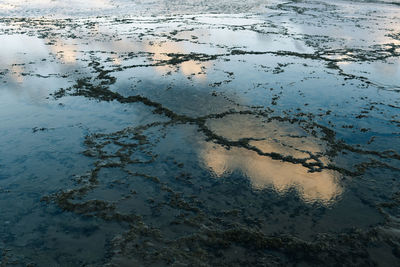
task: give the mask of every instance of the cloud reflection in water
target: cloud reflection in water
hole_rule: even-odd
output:
[[[229,149],[213,143],[205,143],[199,154],[202,161],[217,177],[222,177],[236,171],[240,172],[249,178],[254,189],[272,188],[278,192],[283,194],[292,188],[296,189],[302,199],[308,203],[320,202],[327,205],[333,202],[344,191],[338,182],[339,174],[330,170],[324,170],[320,172],[309,172],[307,168],[299,164],[274,160],[269,157],[260,155],[245,148],[233,147]],[[232,141],[244,138],[264,139],[249,143],[265,152],[273,152],[297,158],[308,158],[309,153],[324,153],[324,146],[306,133],[299,127],[288,123],[275,121],[265,122],[255,116],[241,115],[231,115],[224,118],[211,120],[208,125],[214,132]],[[323,157],[322,161],[326,164],[329,160]]]

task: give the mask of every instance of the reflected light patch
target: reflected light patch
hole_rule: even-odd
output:
[[[20,65],[12,65],[11,70],[11,75],[14,81],[18,83],[23,83],[24,79],[23,75],[22,74],[24,70],[24,67]]]
[[[60,61],[67,64],[71,64],[76,62],[77,58],[76,46],[75,45],[63,43],[61,40],[57,40],[54,45],[50,46],[51,51],[53,52]]]
[[[0,2],[0,10],[8,10],[15,9],[15,6],[14,6],[10,4],[1,4]]]
[[[199,153],[200,160],[218,177],[222,177],[231,173],[238,171],[250,179],[252,185],[255,189],[272,188],[282,194],[292,188],[296,189],[302,199],[308,203],[320,202],[327,205],[334,202],[343,190],[338,181],[339,175],[336,171],[324,170],[320,172],[309,172],[309,169],[300,164],[271,159],[267,156],[260,155],[256,152],[245,148],[237,147],[226,148],[217,144],[207,142],[201,146]],[[265,153],[274,153],[299,159],[307,159],[311,162],[310,155],[323,154],[326,146],[318,138],[308,135],[299,125],[278,121],[267,121],[261,117],[237,114],[225,116],[224,118],[212,119],[207,122],[207,126],[216,134],[232,141],[237,141],[243,138],[255,139],[248,144]],[[328,158],[320,155],[320,159],[323,164],[331,163]]]
[[[154,63],[171,59],[167,54],[186,54],[189,52],[181,45],[175,43],[165,42],[167,43],[151,44],[147,44],[145,47],[147,52],[153,53],[152,60],[153,58]],[[211,64],[210,62],[203,62],[190,60],[181,63],[177,65],[183,75],[187,77],[192,76],[200,80],[204,80],[208,77],[205,71]],[[155,66],[156,71],[162,75],[177,69],[173,65],[169,64],[164,66]]]
[[[274,160],[268,157],[258,155],[257,153],[243,148],[232,148],[228,150],[221,146],[207,142],[200,153],[200,156],[205,164],[218,178],[236,171],[239,171],[250,179],[252,185],[255,189],[272,188],[282,194],[286,192],[291,188],[295,188],[303,200],[308,203],[320,202],[328,205],[333,202],[343,191],[341,187],[338,183],[338,174],[333,171],[328,170],[324,170],[320,172],[309,173],[307,169],[300,164],[296,164]]]

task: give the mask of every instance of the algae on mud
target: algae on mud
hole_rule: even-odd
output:
[[[0,52],[0,141],[0,205],[2,209],[0,234],[1,264],[14,266],[156,266],[175,265],[222,266],[309,265],[394,266],[400,263],[399,208],[400,139],[399,92],[400,21],[396,17],[400,9],[398,5],[380,1],[246,1],[237,9],[231,4],[226,12],[239,14],[214,14],[209,1],[205,1],[198,15],[190,11],[191,3],[180,1],[181,10],[168,4],[147,2],[137,10],[126,1],[102,1],[94,10],[72,8],[66,11],[64,2],[36,1],[30,8],[6,2],[0,8],[0,40],[3,48]],[[221,13],[229,5],[217,0],[215,13]],[[48,16],[48,8],[41,13],[38,4],[52,6],[54,16]],[[134,17],[135,14],[160,15],[170,12],[176,16]],[[117,3],[128,8],[113,15]]]

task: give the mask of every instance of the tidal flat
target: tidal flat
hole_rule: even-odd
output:
[[[0,6],[0,266],[400,266],[400,2],[379,0],[357,1],[340,0],[208,1],[155,1],[101,0],[95,1],[3,0]]]

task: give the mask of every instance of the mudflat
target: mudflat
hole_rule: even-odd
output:
[[[0,2],[0,243],[1,266],[398,266],[400,261],[400,3],[396,1],[257,1],[73,1],[5,1]]]

